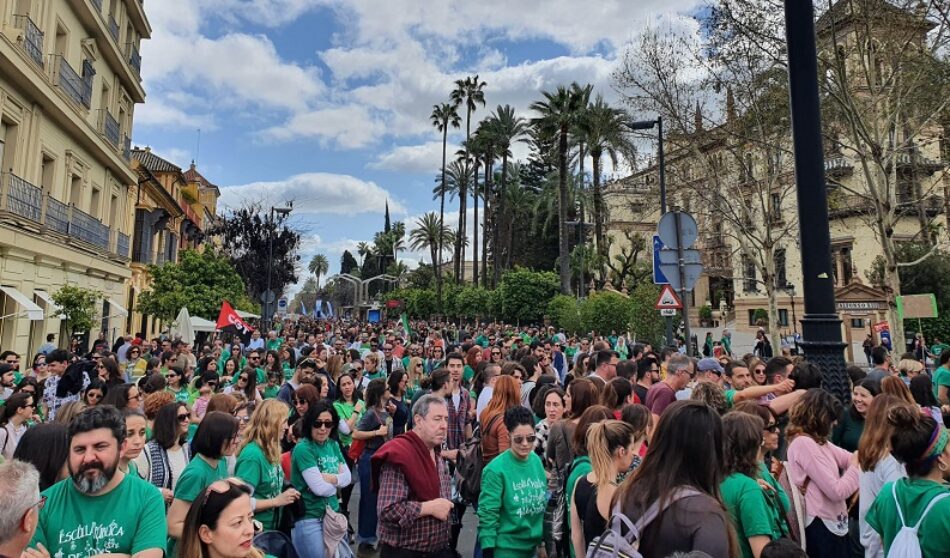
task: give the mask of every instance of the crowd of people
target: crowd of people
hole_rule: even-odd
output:
[[[0,352],[0,556],[28,558],[87,558],[104,554],[144,558],[259,558],[263,557],[502,558],[605,556],[697,556],[759,558],[793,557],[896,556],[916,549],[924,557],[950,556],[949,350],[940,354],[932,372],[913,353],[897,356],[878,346],[870,351],[871,369],[850,366],[851,396],[846,406],[822,387],[824,370],[801,357],[774,356],[763,346],[742,357],[729,342],[708,342],[702,358],[627,340],[623,335],[569,336],[553,329],[481,324],[466,328],[417,321],[411,333],[388,322],[286,321],[264,335],[256,330],[247,341],[214,336],[202,343],[124,336],[110,346],[101,339],[87,352],[57,348],[52,337],[30,361],[11,351]],[[459,541],[464,524],[478,526],[473,549]]]

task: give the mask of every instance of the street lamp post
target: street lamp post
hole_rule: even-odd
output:
[[[276,231],[271,229],[268,241],[267,285],[265,296],[265,305],[267,312],[265,316],[265,320],[268,325],[268,331],[272,326],[273,322],[274,306],[276,299],[276,294],[272,292],[273,248],[274,238]],[[275,214],[285,217],[292,211],[292,202],[288,202],[287,207],[271,207],[269,215],[269,226],[274,228],[275,222]]]
[[[795,349],[796,355],[798,351],[798,343],[797,320],[795,305],[795,299],[796,293],[794,284],[786,283],[785,289],[790,298],[792,326],[793,328],[793,345]]]
[[[581,247],[580,254],[580,266],[578,284],[577,299],[579,300],[585,297],[584,286],[584,275],[585,261],[583,245],[585,236],[584,231],[584,227],[590,224],[583,221],[583,214],[581,214],[581,218],[576,221],[568,221],[565,223],[569,226],[576,226],[578,229],[578,235],[577,246]]]
[[[663,123],[662,116],[658,116],[655,120],[640,121],[636,121],[629,124],[630,130],[647,130],[656,127],[658,131],[658,157],[659,179],[661,211],[661,217],[667,213],[667,203],[665,173]],[[666,326],[666,343],[668,347],[674,346],[673,335],[672,317],[668,316],[665,318]],[[684,315],[684,322],[688,323],[688,315]],[[690,339],[686,339],[687,347],[689,347]]]
[[[845,346],[841,339],[841,321],[836,312],[830,246],[830,235],[821,130],[816,42],[813,4],[811,0],[784,1],[792,130],[795,164],[805,312],[802,320],[803,334],[802,348],[807,359],[823,369],[823,387],[847,404],[851,398],[843,351]]]

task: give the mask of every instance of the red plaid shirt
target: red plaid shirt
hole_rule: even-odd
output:
[[[451,520],[443,521],[431,516],[420,517],[422,502],[409,499],[409,487],[405,477],[399,468],[384,463],[380,474],[377,505],[379,522],[379,536],[382,543],[399,548],[419,552],[432,552],[449,547],[451,532]],[[437,456],[437,466],[440,482],[440,498],[451,499],[451,481],[446,463],[441,457]]]
[[[459,449],[463,443],[467,441],[466,432],[466,428],[469,424],[470,400],[469,392],[464,388],[460,390],[458,409],[455,406],[452,394],[445,398],[448,411],[448,429],[446,439],[446,448],[452,450]]]

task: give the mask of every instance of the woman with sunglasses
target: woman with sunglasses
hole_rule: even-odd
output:
[[[241,372],[233,384],[224,388],[223,393],[236,395],[240,394],[249,402],[254,401],[259,402],[263,400],[261,395],[257,388],[257,373],[252,367],[246,367]]]
[[[291,533],[295,549],[301,558],[324,558],[323,519],[328,507],[339,513],[340,508],[336,491],[351,484],[351,472],[345,461],[335,436],[339,418],[333,406],[327,401],[323,400],[310,408],[302,420],[302,438],[293,451],[291,460],[292,484],[301,493],[304,506],[304,516],[296,522]],[[375,511],[375,500],[372,505]]]
[[[0,453],[5,461],[12,459],[17,446],[21,438],[29,427],[29,422],[36,418],[35,397],[27,393],[16,393],[6,400],[0,415]]]
[[[49,375],[49,373],[46,361],[46,354],[42,353],[38,353],[34,356],[31,368],[30,373],[37,381],[44,381]]]
[[[444,351],[442,345],[430,346],[430,356],[425,360],[424,369],[426,375],[431,375],[436,370],[443,366],[444,358]]]
[[[302,419],[306,412],[320,400],[320,393],[314,385],[310,384],[303,384],[293,393],[291,402],[293,406],[288,422],[287,434],[283,447],[284,451],[288,451],[292,449],[294,444],[292,440],[292,430],[297,422]]]
[[[769,484],[781,503],[784,510],[789,510],[790,502],[787,494],[772,472],[772,463],[779,464],[771,456],[779,447],[779,433],[780,429],[775,416],[767,406],[761,405],[753,401],[744,401],[739,403],[734,407],[732,412],[740,412],[756,416],[762,420],[764,427],[757,457],[758,469],[758,478]]]
[[[185,404],[180,402],[173,402],[165,405],[159,409],[152,424],[152,438],[147,442],[143,452],[136,459],[136,467],[142,477],[160,489],[167,505],[172,501],[175,487],[191,457],[191,446],[185,443],[190,422],[190,414]]]
[[[287,426],[288,407],[282,401],[270,399],[263,402],[254,412],[248,425],[236,463],[235,474],[252,487],[255,498],[252,503],[256,519],[261,522],[265,530],[276,530],[280,522],[281,508],[295,502],[301,494],[295,489],[283,490],[284,476],[280,463],[281,448],[280,441]]]
[[[483,471],[477,514],[479,518],[478,537],[484,558],[535,557],[538,550],[543,549],[543,518],[547,503],[547,480],[541,460],[534,452],[535,438],[533,415],[530,410],[516,403],[504,412],[505,427],[510,434],[511,446],[488,464]]]
[[[237,447],[239,424],[235,417],[219,412],[208,412],[201,422],[190,445],[195,455],[185,468],[175,487],[173,500],[167,514],[168,534],[170,538],[168,556],[174,556],[174,542],[182,536],[185,517],[192,502],[213,483],[228,476],[225,457],[234,455]]]
[[[126,380],[130,382],[136,380],[145,374],[145,372],[147,365],[147,360],[141,356],[141,348],[137,346],[132,346],[127,350]]]
[[[82,400],[86,405],[88,407],[96,406],[102,401],[107,391],[105,384],[100,377],[90,378],[89,384],[86,387],[82,394]]]
[[[143,407],[143,401],[141,392],[135,384],[130,383],[112,387],[106,394],[99,404],[114,406],[121,411],[127,409],[132,409],[141,411]]]
[[[199,494],[191,505],[185,518],[182,538],[178,551],[178,558],[265,558],[265,553],[253,546],[255,527],[252,494],[251,488],[238,479],[223,479],[213,483]]]
[[[192,399],[190,391],[184,379],[184,372],[183,368],[173,366],[168,368],[165,374],[166,384],[165,390],[173,395],[176,401],[184,403],[190,403]]]
[[[760,386],[766,385],[767,381],[766,374],[766,365],[764,361],[756,357],[749,360],[748,366],[752,376],[752,379],[755,385]]]
[[[120,369],[118,363],[112,357],[104,357],[99,359],[97,366],[98,376],[103,382],[107,390],[113,387],[127,382],[124,374]]]
[[[220,368],[221,370],[220,382],[223,384],[231,384],[235,375],[239,369],[238,364],[234,359],[227,359],[223,361],[224,365]]]

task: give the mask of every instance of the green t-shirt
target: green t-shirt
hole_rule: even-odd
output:
[[[778,529],[777,514],[774,506],[770,504],[764,491],[755,479],[740,473],[732,473],[720,485],[722,500],[728,511],[734,527],[736,528],[737,536],[743,558],[752,558],[753,554],[748,539],[754,536],[767,536],[773,540],[781,537],[783,533]]]
[[[101,496],[89,496],[81,494],[70,479],[63,480],[47,489],[43,494],[48,500],[40,513],[36,531],[30,545],[35,548],[40,542],[56,558],[84,558],[106,553],[133,555],[146,550],[164,548],[167,535],[164,503],[160,492],[152,485],[134,475],[126,474],[124,479],[111,491]]]
[[[933,376],[933,390],[935,398],[937,398],[939,403],[939,387],[942,386],[947,387],[950,391],[950,370],[942,366],[936,369]]]
[[[764,461],[760,461],[759,464],[759,477],[769,483],[775,491],[777,497],[782,506],[783,513],[787,513],[790,508],[790,502],[787,494],[780,483],[771,474],[768,467]]]
[[[467,385],[471,385],[471,382],[474,376],[474,369],[470,366],[466,364],[463,370],[463,383]]]
[[[939,357],[944,350],[950,350],[950,346],[946,344],[942,343],[940,344],[936,344],[932,346],[931,352],[935,357]]]
[[[271,386],[269,385],[263,388],[263,399],[269,399],[276,398],[281,386]]]
[[[333,406],[341,420],[348,421],[355,411],[355,403],[349,403],[341,401],[334,401]],[[352,445],[352,434],[347,434],[339,433],[340,443],[344,446],[348,446]],[[358,417],[355,424],[359,423],[359,417]]]
[[[304,518],[313,518],[322,519],[325,514],[326,507],[330,506],[334,511],[339,511],[339,505],[336,493],[328,497],[318,496],[311,491],[303,476],[304,471],[313,467],[317,467],[321,473],[338,475],[341,465],[346,466],[339,444],[331,440],[320,445],[307,438],[300,441],[293,450],[291,460],[291,481],[294,487],[301,493],[305,508]]]
[[[906,525],[911,526],[915,525],[920,521],[921,515],[933,498],[950,491],[946,486],[929,480],[919,479],[901,479],[884,485],[866,515],[866,522],[883,538],[885,553],[889,552],[890,547],[901,527],[892,492],[892,486],[896,482],[897,499]],[[950,556],[950,497],[946,497],[934,505],[924,518],[918,532],[922,555],[926,557],[943,557]]]
[[[251,442],[241,450],[236,462],[235,475],[249,484],[254,490],[254,498],[258,500],[272,499],[280,495],[283,487],[284,475],[283,470],[279,463],[273,464],[268,461],[261,447],[255,442]],[[265,530],[277,529],[280,508],[271,508],[255,512],[255,518],[261,522]]]
[[[573,494],[576,484],[580,478],[585,476],[592,471],[592,465],[588,456],[580,456],[575,458],[565,483],[565,491],[566,499],[565,506],[567,517],[570,518],[570,507],[573,500]],[[570,540],[570,522],[568,521],[567,526],[568,540]],[[569,555],[574,558],[573,546],[569,546]]]
[[[495,556],[519,556],[531,553],[541,544],[543,535],[543,517],[547,502],[547,481],[541,459],[533,451],[524,461],[515,457],[511,450],[507,450],[489,462],[483,471],[478,511],[479,523],[479,537],[482,548],[494,548]]]
[[[272,340],[268,339],[266,342],[266,347],[268,351],[272,350],[276,351],[282,346],[284,342],[283,338],[277,338]]]
[[[226,460],[222,458],[218,460],[217,467],[213,468],[207,461],[199,455],[195,455],[186,466],[174,489],[174,498],[180,500],[191,503],[211,484],[228,476]],[[169,537],[166,556],[175,556],[176,539]]]
[[[192,395],[187,387],[182,386],[176,391],[170,387],[166,387],[165,390],[166,391],[174,396],[176,402],[180,402],[188,404],[192,403]]]

